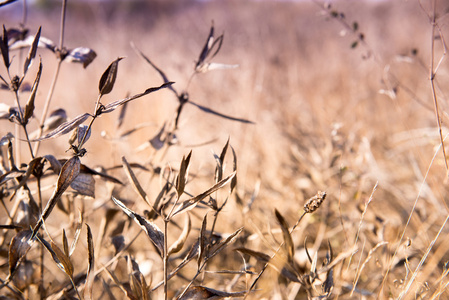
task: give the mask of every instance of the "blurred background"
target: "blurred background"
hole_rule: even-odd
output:
[[[69,48],[88,47],[97,52],[97,58],[85,69],[80,65],[64,63],[55,91],[53,107],[66,109],[69,119],[86,112],[92,113],[98,92],[98,80],[111,61],[121,56],[115,89],[101,100],[106,103],[137,93],[163,82],[158,73],[132,49],[131,42],[167,75],[179,93],[187,88],[191,100],[227,115],[251,120],[256,124],[243,124],[208,114],[191,105],[184,107],[177,135],[179,144],[165,154],[163,162],[178,167],[181,157],[193,149],[191,172],[203,177],[211,176],[215,162],[212,153],[219,153],[229,137],[237,155],[240,205],[250,208],[250,212],[235,215],[234,210],[244,211],[234,201],[223,214],[230,217],[220,223],[219,230],[231,232],[243,224],[264,231],[278,225],[272,216],[274,207],[280,210],[292,224],[297,220],[305,201],[319,190],[325,190],[329,194],[325,208],[309,219],[293,236],[301,250],[305,235],[313,237],[315,249],[326,249],[328,238],[337,254],[353,245],[358,228],[362,228],[360,240],[366,243],[358,255],[365,258],[369,250],[382,241],[390,242],[360,277],[359,288],[375,292],[388,265],[388,259],[401,242],[400,237],[416,199],[416,212],[405,235],[411,239],[415,265],[448,214],[448,186],[445,159],[441,152],[429,70],[438,66],[434,80],[443,136],[447,135],[449,66],[444,37],[448,36],[448,2],[427,1],[271,1],[79,1],[68,1],[64,46]],[[117,126],[118,111],[101,117],[94,125],[83,162],[92,167],[100,165],[106,168],[121,164],[122,155],[132,162],[151,162],[159,153],[150,147],[143,147],[175,113],[178,103],[172,92],[166,89],[130,103],[122,127]],[[42,24],[42,35],[59,43],[61,1],[30,1],[25,25],[33,35]],[[216,35],[224,34],[222,49],[212,61],[240,67],[198,74],[188,83],[213,21]],[[443,235],[434,248],[421,282],[438,277],[449,257],[446,250],[448,229],[444,228]],[[44,67],[38,102],[43,101],[52,79],[56,61],[51,51],[40,50]],[[0,8],[0,18],[6,27],[19,27],[23,17],[23,2],[19,2]],[[59,157],[68,156],[67,136],[42,143],[42,153],[50,152]],[[344,293],[346,284],[353,280],[355,265],[338,272],[338,291]],[[387,285],[395,296],[401,288],[393,282],[403,276],[403,266],[399,265]],[[13,99],[8,92],[1,91],[1,101],[13,105]],[[4,121],[0,128],[1,136],[14,129]],[[438,27],[433,31],[430,16],[437,12]],[[127,137],[120,137],[126,130],[141,128]],[[260,240],[246,246],[266,248]],[[358,227],[364,209],[366,213],[363,227]],[[205,187],[192,187],[199,192]],[[374,199],[367,207],[370,196]],[[271,296],[268,288],[264,295]]]

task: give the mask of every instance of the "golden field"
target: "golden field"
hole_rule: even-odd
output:
[[[254,124],[236,122],[207,113],[188,103],[184,107],[175,132],[177,142],[156,150],[149,143],[165,123],[169,127],[176,115],[178,100],[168,88],[129,102],[122,125],[118,127],[119,110],[96,119],[80,163],[118,178],[124,185],[115,184],[95,176],[95,198],[81,196],[69,188],[60,201],[68,208],[67,213],[56,207],[46,221],[42,236],[62,247],[62,228],[72,243],[80,211],[93,234],[96,276],[92,281],[93,299],[137,299],[144,297],[133,289],[136,271],[145,278],[151,300],[177,297],[196,274],[198,265],[195,258],[163,287],[153,290],[164,278],[163,261],[144,232],[113,203],[111,196],[121,199],[129,208],[143,216],[150,208],[134,189],[122,166],[122,156],[127,159],[151,202],[156,199],[167,181],[174,181],[182,160],[192,149],[186,193],[197,196],[215,184],[216,160],[229,137],[237,162],[237,185],[230,196],[228,185],[211,195],[219,203],[228,202],[218,214],[202,203],[190,211],[192,228],[181,252],[170,257],[168,267],[173,270],[196,241],[201,240],[203,219],[207,215],[207,228],[223,239],[243,226],[242,232],[209,262],[192,284],[225,292],[232,298],[243,298],[264,266],[262,254],[273,255],[286,238],[274,209],[284,217],[290,228],[301,218],[305,202],[319,191],[328,193],[325,201],[316,212],[305,215],[291,235],[293,246],[293,261],[285,261],[289,253],[278,253],[275,268],[268,267],[247,299],[383,299],[443,299],[447,296],[448,227],[448,172],[442,151],[439,129],[443,140],[448,132],[449,65],[445,45],[448,29],[448,5],[442,1],[341,1],[325,4],[312,1],[222,1],[90,2],[68,1],[64,42],[67,48],[89,47],[98,55],[88,67],[63,62],[49,110],[64,108],[69,119],[94,111],[101,76],[111,62],[122,56],[113,90],[102,98],[103,105],[164,83],[158,73],[132,49],[131,42],[165,73],[177,91],[187,90],[191,101],[230,116],[251,120]],[[43,291],[38,289],[41,276],[40,246],[34,244],[21,267],[30,269],[26,280],[20,281],[18,275],[0,293],[7,297],[38,299],[79,299],[68,278],[46,251],[44,256]],[[59,43],[60,4],[29,6],[26,26],[33,36],[42,24],[42,36]],[[216,36],[224,33],[222,48],[211,61],[240,67],[191,75],[213,22]],[[55,55],[46,49],[38,49],[44,65],[33,118],[27,126],[30,132],[36,131],[57,63]],[[38,155],[52,155],[59,159],[71,157],[69,134],[42,142]],[[75,276],[87,273],[86,225],[82,226],[80,238],[71,259]],[[1,119],[0,135],[21,132],[20,155],[15,162],[28,164],[31,159],[21,128]],[[21,20],[21,2],[0,7],[0,17],[6,28],[17,27]],[[3,230],[2,238],[0,279],[5,280],[9,274],[8,245],[17,230]],[[3,191],[0,224],[8,223],[8,213],[21,198],[9,199],[15,184],[2,182]],[[175,242],[184,227],[184,216],[177,215],[172,218],[165,234],[169,245]],[[51,195],[57,175],[44,177],[42,185],[43,207]],[[17,51],[9,53],[13,61],[10,71],[20,73],[22,56]],[[232,152],[229,148],[223,166],[225,177],[234,171]],[[0,90],[1,103],[16,106],[12,91]],[[112,237],[123,237],[126,248],[116,255]],[[322,271],[329,253],[334,264],[331,273]],[[37,58],[26,77],[31,84],[37,71]],[[30,177],[28,187],[37,199],[36,180]],[[226,296],[203,291],[202,298],[216,299]],[[174,200],[167,192],[167,205],[160,210],[169,212]],[[153,221],[160,229],[165,227],[160,216]],[[2,144],[2,162],[7,161],[7,151]],[[308,287],[305,281],[312,274],[317,276]],[[33,226],[40,215],[32,215],[29,226]],[[286,271],[294,268],[298,283]],[[330,292],[325,292],[322,282],[331,284]],[[29,93],[24,92],[20,99],[25,105]],[[8,78],[6,70],[2,64],[0,76]],[[129,257],[138,265],[138,272],[131,265]],[[79,291],[87,289],[80,278]],[[258,255],[245,252],[242,248],[257,251]],[[431,22],[433,14],[437,15],[434,29]],[[439,123],[434,111],[438,103]],[[179,200],[190,199],[185,193]],[[430,81],[432,69],[436,76]]]

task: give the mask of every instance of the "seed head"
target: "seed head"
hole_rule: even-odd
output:
[[[317,210],[324,201],[326,197],[326,192],[318,191],[318,193],[314,196],[310,198],[304,206],[305,213],[312,213]]]

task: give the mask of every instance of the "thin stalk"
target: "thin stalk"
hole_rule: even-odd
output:
[[[51,100],[53,96],[57,80],[58,79],[62,61],[63,60],[59,59],[53,78],[50,88],[50,89],[45,102],[40,124],[38,137],[41,137],[43,132],[44,124],[46,120]],[[34,153],[36,153],[37,155],[40,145],[41,141],[38,141],[35,145],[34,149]]]
[[[45,298],[44,291],[44,247],[42,243],[40,243],[40,282],[39,286],[40,294],[40,299],[42,300]],[[42,204],[42,193],[40,177],[38,177],[37,180],[38,203],[40,213],[42,214],[43,205]]]
[[[164,281],[164,300],[168,300],[168,244],[167,240],[168,232],[168,226],[169,220],[166,218],[164,218],[164,242],[163,261]]]
[[[442,150],[446,169],[446,171],[449,171],[449,168],[446,156],[445,146],[443,142],[443,137],[440,118],[439,111],[438,101],[436,93],[435,84],[436,69],[434,67],[435,44],[435,40],[436,18],[436,4],[434,1],[434,10],[431,23],[432,23],[431,46],[431,56],[430,79],[432,96],[434,103],[435,113],[438,129],[440,140],[442,146]],[[444,43],[443,46],[444,48]]]
[[[62,60],[61,56],[58,56],[58,63],[56,67],[55,73],[51,84],[50,89],[45,102],[42,116],[41,121],[39,128],[39,133],[38,137],[41,137],[43,130],[45,121],[47,117],[48,112],[51,100],[53,96],[57,80],[59,76],[60,68],[61,68]],[[65,24],[66,14],[67,0],[63,0],[62,6],[61,17],[60,31],[59,46],[59,51],[62,51],[64,44]],[[34,151],[37,155],[40,145],[40,141],[38,141],[35,146]]]

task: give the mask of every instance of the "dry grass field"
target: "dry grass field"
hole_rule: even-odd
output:
[[[23,18],[23,1],[0,6],[0,19],[3,24],[0,103],[0,259],[1,299],[419,299],[448,299],[449,227],[449,183],[446,151],[441,142],[449,132],[449,64],[446,53],[446,40],[449,36],[449,5],[444,1],[296,1],[113,1],[67,1],[63,46],[69,49],[83,47],[95,50],[96,58],[87,66],[58,60],[56,53],[40,47],[16,93],[9,78],[22,75],[30,47],[9,51],[10,68],[5,67],[5,50],[13,44],[10,28],[19,28]],[[37,1],[35,6],[29,5],[25,25],[32,40],[41,25],[41,36],[60,44],[62,1]],[[39,135],[39,126],[57,109],[65,109],[69,129],[86,130],[69,121],[87,112],[83,125],[92,125],[89,137],[81,135],[69,141],[72,130],[56,135],[49,130]],[[164,80],[156,67],[172,82],[155,91],[113,108],[108,104],[162,85]],[[204,62],[200,56],[213,23],[215,42]],[[42,60],[42,71],[36,93],[23,88],[27,83],[32,88]],[[184,90],[189,96],[188,102],[180,102]],[[240,120],[230,120],[202,107]],[[44,107],[50,97],[48,114]]]

